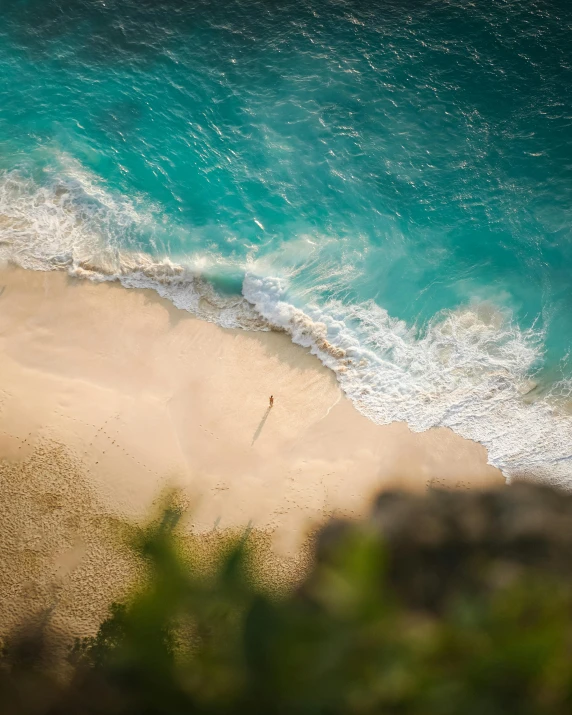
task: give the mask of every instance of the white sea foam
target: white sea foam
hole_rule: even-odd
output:
[[[421,336],[374,303],[354,305],[333,301],[320,307],[305,293],[303,310],[293,305],[287,279],[259,275],[272,268],[273,260],[250,264],[243,285],[243,297],[221,297],[202,276],[200,263],[155,259],[137,248],[141,234],[153,243],[158,216],[137,202],[108,194],[79,166],[70,164],[64,173],[39,185],[15,171],[0,176],[0,258],[34,270],[65,270],[71,275],[98,281],[117,280],[127,287],[150,288],[199,317],[226,326],[262,330],[276,328],[288,332],[294,342],[307,347],[336,374],[342,388],[362,412],[379,424],[405,420],[414,431],[442,425],[487,446],[490,462],[501,469],[507,478],[530,476],[572,488],[572,417],[564,413],[550,397],[532,400],[534,368],[542,354],[543,335],[533,330],[524,332],[494,308],[483,304],[436,316]],[[571,384],[560,385],[560,392],[572,391]],[[317,260],[310,246],[308,260]]]
[[[171,301],[179,308],[189,311],[201,318],[228,327],[245,327],[249,329],[268,329],[267,324],[244,298],[220,296],[202,276],[200,269],[190,262],[186,265],[176,263],[167,258],[155,258],[139,249],[138,241],[143,234],[152,244],[158,220],[151,210],[139,208],[136,203],[121,197],[112,196],[93,181],[88,173],[69,161],[65,172],[47,180],[40,186],[26,176],[14,171],[0,174],[0,259],[34,270],[66,270],[69,275],[99,281],[118,281],[126,287],[150,288]]]

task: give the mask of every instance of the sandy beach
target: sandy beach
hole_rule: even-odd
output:
[[[503,484],[501,472],[487,464],[487,450],[442,428],[415,435],[404,424],[376,425],[360,414],[342,394],[333,374],[282,333],[229,330],[198,320],[147,290],[128,290],[116,284],[75,280],[60,272],[43,273],[5,267],[0,272],[0,469],[3,528],[0,533],[0,627],[10,627],[22,609],[51,608],[62,621],[87,634],[95,627],[133,569],[128,560],[120,558],[104,534],[117,519],[141,520],[166,487],[179,486],[193,505],[188,527],[203,533],[246,526],[272,534],[272,550],[285,559],[295,553],[310,528],[332,514],[358,516],[367,510],[370,498],[381,489],[477,488]],[[270,394],[276,398],[272,410],[267,406]]]

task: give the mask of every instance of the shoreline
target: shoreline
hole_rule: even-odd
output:
[[[192,506],[191,527],[198,532],[249,527],[272,534],[273,551],[289,559],[299,548],[309,530],[331,515],[357,517],[366,512],[371,498],[382,489],[483,488],[505,484],[501,472],[487,463],[487,449],[442,427],[415,434],[402,422],[379,426],[363,416],[343,394],[332,371],[283,333],[230,329],[200,320],[147,289],[126,289],[117,283],[98,283],[71,278],[65,272],[37,272],[9,266],[0,268],[0,455],[5,505],[15,522],[3,537],[7,565],[32,558],[35,572],[52,573],[54,564],[72,549],[68,579],[72,583],[89,561],[78,545],[71,547],[73,524],[64,544],[58,543],[55,518],[78,510],[66,474],[72,469],[90,495],[81,518],[138,521],[145,517],[164,488],[179,486]],[[46,468],[31,494],[27,494],[23,479],[40,455]],[[64,454],[67,467],[50,466],[48,454]],[[12,594],[20,586],[5,573]],[[32,548],[26,535],[31,528],[35,534]],[[269,394],[274,394],[275,406],[268,410]],[[13,490],[5,490],[8,472]]]

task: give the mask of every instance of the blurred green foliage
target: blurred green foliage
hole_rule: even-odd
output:
[[[570,498],[527,487],[505,490],[508,495],[415,498],[404,495],[382,497],[367,521],[330,523],[317,538],[314,563],[298,588],[276,593],[262,586],[247,539],[229,539],[215,566],[207,572],[192,567],[176,529],[180,513],[172,507],[133,540],[149,566],[147,580],[124,604],[117,604],[94,638],[75,643],[65,676],[50,669],[49,646],[42,644],[42,626],[13,638],[5,647],[0,675],[0,713],[77,714],[119,713],[128,715],[258,713],[336,715],[341,713],[404,715],[556,715],[572,713],[572,576],[563,566],[569,558],[569,541],[552,527],[572,523]],[[522,525],[533,511],[536,515],[523,530]]]

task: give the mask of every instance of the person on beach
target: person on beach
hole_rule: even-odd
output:
[[[274,403],[274,400],[273,395],[271,395],[269,401],[269,407],[272,408]]]

